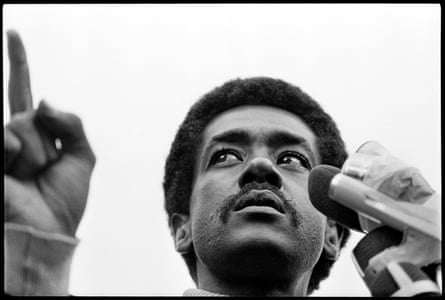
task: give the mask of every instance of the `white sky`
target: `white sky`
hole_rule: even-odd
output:
[[[429,4],[358,4],[327,4],[170,5],[3,5],[3,96],[6,100],[9,69],[6,53],[6,30],[13,28],[21,34],[28,54],[35,105],[42,97],[59,109],[76,113],[82,118],[88,136],[98,158],[92,181],[87,209],[77,234],[81,241],[74,258],[71,275],[70,292],[75,295],[182,295],[183,291],[194,286],[180,255],[175,252],[163,206],[162,180],[164,163],[176,130],[192,103],[212,88],[236,77],[269,76],[283,79],[300,87],[318,101],[337,122],[350,153],[367,140],[377,140],[397,156],[419,168],[434,189],[441,191],[440,70],[440,6]],[[350,259],[352,248],[362,236],[356,232],[331,274],[314,296],[365,296],[370,295]],[[4,124],[8,118],[8,103],[4,101]]]

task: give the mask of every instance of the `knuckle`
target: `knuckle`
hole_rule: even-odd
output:
[[[5,127],[4,132],[4,142],[5,150],[11,151],[13,152],[17,152],[20,150],[21,146],[20,140],[16,137],[16,136],[9,128]]]
[[[84,136],[84,130],[82,121],[80,117],[72,113],[67,113],[66,118],[66,123],[71,129],[68,130],[69,133],[78,137]]]
[[[28,134],[31,132],[36,130],[35,118],[35,112],[31,111],[33,112],[24,112],[18,113],[13,116],[10,121],[6,126],[6,128],[7,128],[17,136],[23,136]]]
[[[34,149],[26,148],[28,149],[24,149],[22,156],[24,166],[28,166],[33,170],[37,170],[42,168],[46,166],[47,162],[46,154],[42,151],[35,151]]]
[[[9,173],[13,176],[19,178],[26,178],[34,175],[47,166],[47,160],[43,157],[31,152],[27,151],[20,155],[17,159],[21,163],[14,164],[11,169]]]
[[[90,160],[93,167],[95,166],[97,162],[97,158],[96,154],[92,151],[91,150]]]
[[[97,161],[97,157],[95,153],[89,145],[88,145],[85,150],[85,158],[92,167],[94,167],[95,166]]]
[[[77,127],[82,127],[82,121],[80,117],[75,114],[71,113],[66,113],[67,122],[71,125]]]

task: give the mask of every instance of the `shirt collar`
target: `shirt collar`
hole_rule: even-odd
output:
[[[215,293],[207,291],[200,289],[186,289],[188,290],[184,291],[183,296],[226,296],[226,295]]]

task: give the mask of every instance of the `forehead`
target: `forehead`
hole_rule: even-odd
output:
[[[305,139],[309,144],[314,152],[318,152],[316,148],[316,136],[303,120],[294,114],[282,109],[269,106],[251,105],[246,105],[227,110],[219,115],[208,124],[203,134],[203,144],[204,146],[215,136],[234,129],[244,129],[255,133],[259,132],[264,133],[275,131],[286,131],[297,135]]]

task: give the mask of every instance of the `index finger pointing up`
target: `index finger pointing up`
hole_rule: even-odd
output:
[[[8,51],[10,66],[9,89],[9,102],[11,115],[20,112],[33,109],[29,71],[24,47],[21,39],[18,33],[12,29],[7,32],[8,42]]]

